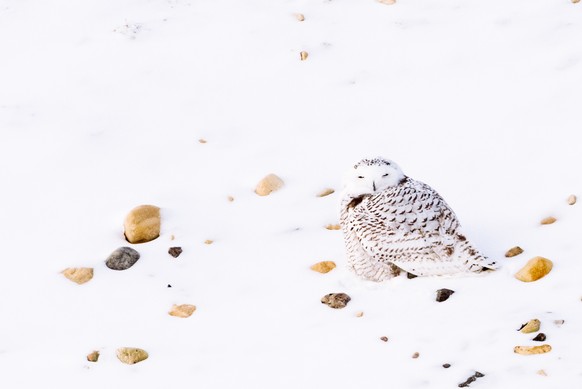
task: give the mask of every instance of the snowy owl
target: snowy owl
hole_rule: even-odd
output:
[[[496,263],[488,259],[473,246],[462,232],[456,216],[452,210],[436,191],[429,186],[406,176],[397,164],[385,158],[362,159],[346,174],[341,201],[340,223],[343,231],[347,251],[349,268],[359,276],[372,281],[382,281],[396,276],[403,270],[416,276],[447,275],[474,272],[497,268]]]

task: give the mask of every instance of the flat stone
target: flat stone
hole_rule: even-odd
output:
[[[505,257],[513,257],[523,253],[523,249],[521,247],[517,246],[514,247],[510,249],[505,253]]]
[[[330,293],[321,298],[321,302],[335,309],[340,309],[345,307],[351,299],[351,297],[344,293]]]
[[[548,274],[552,269],[553,265],[552,261],[543,257],[538,256],[529,260],[522,269],[521,269],[515,274],[515,278],[521,281],[526,282],[532,282],[540,279]]]
[[[336,266],[335,262],[331,261],[323,261],[315,264],[310,267],[311,270],[324,274],[329,272],[335,268],[336,268]]]
[[[517,346],[514,348],[514,352],[521,355],[531,355],[542,354],[550,352],[552,349],[550,345],[548,344],[543,344],[545,345],[535,346]]]
[[[78,284],[83,284],[89,281],[93,278],[94,271],[93,268],[87,268],[83,267],[81,268],[67,268],[61,272],[66,278]]]
[[[334,189],[330,188],[325,188],[317,194],[317,197],[324,197],[333,194],[335,192]]]
[[[324,227],[328,230],[340,230],[341,228],[342,227],[338,224],[329,224]]]
[[[117,349],[116,354],[118,359],[122,362],[128,364],[134,364],[142,361],[148,358],[149,356],[145,350],[137,348],[132,348],[125,347]]]
[[[106,261],[106,266],[111,269],[116,270],[124,270],[128,269],[134,265],[140,258],[140,254],[135,250],[129,247],[121,247],[112,252]]]
[[[191,316],[195,311],[196,310],[196,306],[189,304],[184,304],[180,305],[173,305],[170,311],[169,310],[169,315],[182,318],[186,318]]]
[[[552,215],[541,220],[540,223],[543,225],[547,225],[555,223],[558,220],[554,217]]]

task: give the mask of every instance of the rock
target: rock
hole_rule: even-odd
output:
[[[554,217],[552,215],[541,220],[540,223],[543,225],[547,225],[552,224],[558,220]]]
[[[61,272],[66,278],[78,284],[83,284],[89,281],[93,278],[94,271],[93,268],[86,268],[67,268]]]
[[[129,348],[123,347],[125,348],[119,348],[116,353],[119,360],[124,363],[129,364],[134,364],[142,361],[148,358],[148,353],[144,350],[137,348]]]
[[[197,140],[200,142],[198,143],[205,144],[208,142],[206,140],[201,138],[202,139]]]
[[[521,281],[526,282],[532,282],[540,279],[546,275],[552,270],[553,264],[551,260],[538,256],[529,260],[526,265],[515,274],[515,278]]]
[[[310,269],[323,274],[327,273],[336,268],[336,264],[332,261],[323,261],[315,264],[310,267]]]
[[[568,205],[572,205],[576,204],[577,198],[575,195],[570,195],[567,200]],[[577,0],[579,1],[581,0]]]
[[[334,189],[329,188],[325,188],[317,194],[317,197],[324,197],[334,193],[335,192]]]
[[[100,355],[99,351],[94,351],[87,355],[87,361],[92,362],[97,362]]]
[[[467,387],[478,378],[484,377],[484,374],[483,374],[479,372],[475,372],[472,376],[468,377],[467,380],[462,383],[458,384],[458,387]]]
[[[160,212],[160,208],[152,205],[141,205],[131,210],[129,214],[126,216],[124,224],[124,232],[127,241],[131,243],[143,243],[151,241],[159,237],[161,227]]]
[[[204,244],[209,245],[213,243],[215,241],[211,240],[206,240],[205,239]]]
[[[532,319],[526,323],[521,326],[518,331],[522,332],[523,333],[530,333],[539,331],[541,323],[538,319]]]
[[[580,2],[580,0],[570,0],[573,1],[571,2],[575,4]]]
[[[170,234],[170,240],[172,240],[172,242],[175,238],[176,237],[172,234],[171,236]]]
[[[451,367],[452,366],[448,363],[446,363],[441,366],[446,369],[447,369]]]
[[[407,272],[407,279],[413,279],[418,277],[417,275]]]
[[[172,257],[177,258],[183,251],[181,247],[170,247],[168,251],[168,252]]]
[[[106,261],[106,266],[111,269],[116,270],[125,270],[133,266],[140,258],[140,254],[135,250],[129,247],[121,247],[112,252]]]
[[[561,319],[559,320],[554,320],[554,324],[558,327],[561,327],[565,322],[566,321]]]
[[[443,302],[447,300],[453,293],[456,293],[454,291],[449,289],[444,288],[442,289],[437,290],[436,299],[437,302]]]
[[[380,340],[384,342],[388,342],[389,339],[387,338],[389,337],[383,336],[379,338],[381,339]]]
[[[275,191],[279,190],[283,185],[283,180],[274,174],[269,174],[262,179],[256,186],[255,193],[261,196],[266,196]]]
[[[414,354],[413,352],[412,358],[415,359],[419,358],[420,355],[419,352],[415,352]]]
[[[299,21],[303,21],[305,20],[305,16],[304,15],[300,13],[296,13],[295,15],[294,13],[295,18]]]
[[[355,316],[358,317],[363,317],[364,313],[363,311],[359,311],[357,312],[356,312]]]
[[[521,355],[529,355],[542,354],[547,353],[551,351],[551,346],[547,344],[543,344],[545,345],[537,346],[517,346],[514,348],[514,352]]]
[[[380,3],[388,5],[392,5],[396,3],[396,0],[376,0]]]
[[[344,293],[330,293],[321,298],[321,302],[335,309],[340,309],[345,307],[351,299],[351,297]]]
[[[233,196],[227,196],[227,200],[230,202],[233,202],[235,200]]]
[[[182,318],[186,318],[191,316],[194,312],[196,310],[196,306],[188,304],[184,304],[180,305],[173,305],[170,311],[169,310],[169,315]]]
[[[308,56],[308,53],[305,51],[301,51],[300,54],[300,60],[303,61],[307,60]]]
[[[544,333],[539,333],[531,340],[535,341],[539,341],[542,342],[546,340],[547,337],[546,336]]]
[[[328,230],[340,230],[341,228],[342,227],[338,224],[329,224],[324,227]]]
[[[523,253],[523,249],[521,247],[517,246],[514,247],[510,249],[505,253],[505,257],[513,257]]]
[[[547,376],[547,373],[542,369],[543,370],[538,370],[536,373],[539,375],[543,376]]]

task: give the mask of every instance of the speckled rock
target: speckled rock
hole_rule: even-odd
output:
[[[151,241],[159,237],[161,227],[160,208],[152,205],[141,205],[131,210],[129,214],[126,217],[124,223],[124,233],[128,242],[133,243],[143,243]]]
[[[530,355],[541,354],[549,352],[553,349],[551,347],[548,343],[543,345],[537,346],[517,346],[514,348],[514,352],[521,355]]]
[[[110,254],[106,261],[106,266],[111,269],[116,270],[125,270],[133,266],[140,258],[140,254],[135,250],[129,247],[120,247]]]
[[[310,267],[310,269],[320,273],[327,273],[336,268],[336,266],[335,262],[331,261],[323,261],[315,264]]]
[[[122,362],[128,364],[134,364],[142,361],[148,358],[149,356],[145,350],[137,348],[132,348],[125,347],[117,349],[116,354],[118,359]]]
[[[261,196],[266,196],[270,194],[275,191],[279,190],[284,184],[283,180],[275,174],[270,174],[266,176],[261,180],[260,180],[255,189],[255,193]]]
[[[523,249],[521,247],[517,246],[514,247],[510,249],[505,253],[505,257],[513,257],[523,253]]]
[[[182,318],[186,318],[191,316],[195,311],[196,310],[196,306],[189,304],[183,304],[179,305],[173,305],[170,311],[169,310],[169,315]]]
[[[335,309],[340,309],[345,307],[351,299],[351,297],[344,293],[331,293],[326,295],[321,298],[321,302]]]
[[[525,282],[532,282],[540,279],[548,274],[552,269],[553,265],[552,261],[543,257],[538,256],[529,260],[524,267],[517,272],[514,276],[519,280]]]
[[[520,332],[525,333],[531,333],[539,331],[541,324],[541,322],[537,319],[533,319],[526,322],[528,323],[523,324],[519,330]]]
[[[67,268],[61,272],[66,278],[78,284],[83,284],[89,281],[93,278],[94,271],[93,268],[87,268],[81,267],[83,268]]]

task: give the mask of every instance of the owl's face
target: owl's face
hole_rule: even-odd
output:
[[[392,186],[397,186],[405,177],[399,166],[393,161],[383,158],[376,158],[372,159],[364,159],[357,163],[349,170],[345,179],[345,190],[349,195],[356,196],[367,194],[374,194],[380,192],[385,189]]]

